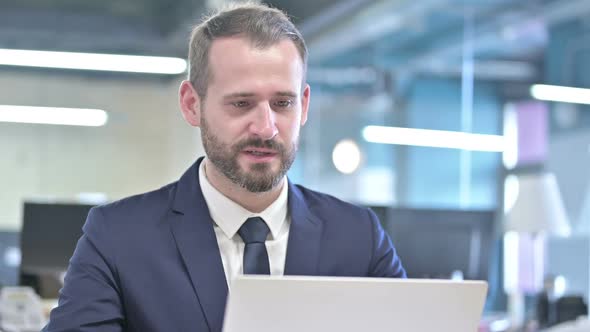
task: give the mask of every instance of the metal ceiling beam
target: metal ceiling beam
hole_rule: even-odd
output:
[[[378,83],[383,72],[371,66],[361,66],[323,67],[311,66],[308,70],[307,78],[309,82],[316,84],[324,84],[332,86],[367,85],[373,85]],[[475,60],[473,70],[474,76],[479,80],[519,82],[531,82],[539,79],[540,74],[536,67],[528,62],[516,61],[480,60]],[[456,61],[438,64],[419,70],[416,74],[427,73],[425,74],[446,77],[460,77],[462,73],[462,67],[461,63]]]
[[[171,44],[146,22],[140,21],[130,21],[123,17],[92,14],[77,14],[52,10],[42,11],[9,10],[0,12],[0,47],[6,48],[88,52],[127,53],[161,55],[177,55],[177,50],[171,49]]]
[[[7,29],[0,31],[0,46],[4,48],[17,49],[42,50],[65,51],[72,51],[94,53],[111,53],[144,55],[158,55],[175,56],[184,55],[184,52],[179,51],[177,47],[167,40],[155,34],[134,35],[124,34],[120,35],[104,34],[81,35],[74,32],[63,32],[47,30],[30,30],[24,31]]]
[[[473,64],[473,71],[474,77],[480,80],[502,81],[523,82],[531,82],[539,79],[540,75],[535,66],[527,62],[515,61],[483,60],[476,60]],[[418,68],[416,73],[425,73],[429,75],[434,75],[454,77],[461,77],[462,71],[462,67],[461,63],[456,63],[448,62],[440,62],[429,65],[431,66]]]
[[[310,40],[317,34],[344,19],[353,15],[363,8],[376,2],[376,0],[348,0],[336,2],[336,4],[312,17],[306,18],[299,27],[300,31],[306,39]]]
[[[438,9],[442,9],[449,4],[449,0],[422,0],[418,1],[404,0],[381,0],[373,3],[358,13],[351,19],[331,27],[331,29],[315,36],[308,36],[308,46],[310,50],[310,62],[317,62],[375,40],[410,26],[421,19],[429,12]]]

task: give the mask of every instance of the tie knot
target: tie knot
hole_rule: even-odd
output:
[[[265,222],[262,218],[258,217],[253,217],[247,219],[245,223],[241,226],[238,232],[245,244],[258,243],[264,243],[267,237],[270,230]]]

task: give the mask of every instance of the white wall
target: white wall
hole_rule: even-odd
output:
[[[106,126],[96,128],[84,127],[0,123],[0,229],[11,230],[20,230],[22,200],[34,198],[66,200],[75,198],[80,192],[103,192],[111,200],[154,189],[177,179],[196,157],[203,154],[198,130],[187,125],[182,118],[177,105],[177,90],[180,79],[166,80],[148,77],[84,77],[80,75],[70,75],[0,72],[0,104],[19,105],[99,108],[108,111],[110,118]]]

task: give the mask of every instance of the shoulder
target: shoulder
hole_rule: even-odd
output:
[[[300,185],[294,185],[293,191],[295,195],[300,195],[310,212],[327,222],[350,223],[366,223],[376,218],[373,212],[369,209],[340,199],[334,196],[309,189]]]
[[[159,205],[165,202],[171,202],[177,186],[177,182],[174,182],[155,190],[131,196],[99,206],[98,208],[115,212],[123,210],[123,211],[127,212],[140,209],[141,210]]]
[[[102,226],[115,227],[123,227],[126,225],[130,225],[141,222],[143,224],[162,219],[169,211],[176,191],[177,181],[159,189],[144,193],[131,196],[92,208],[85,226],[85,229],[92,226],[87,224],[95,223],[99,221],[105,225]]]

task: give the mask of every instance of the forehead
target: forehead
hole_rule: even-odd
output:
[[[216,81],[229,79],[232,80],[249,77],[253,78],[257,77],[266,76],[270,78],[274,76],[282,76],[284,79],[293,76],[298,76],[298,80],[302,78],[303,70],[303,64],[295,43],[288,39],[284,39],[278,42],[263,48],[255,46],[250,39],[243,37],[226,37],[217,39],[212,43],[209,55],[209,68],[212,78],[212,83]]]
[[[209,60],[213,60],[218,58],[218,56],[230,50],[238,52],[257,51],[264,51],[277,48],[290,55],[296,55],[301,58],[295,42],[287,38],[283,38],[273,43],[269,43],[262,46],[255,40],[245,35],[237,35],[235,36],[223,37],[213,40],[210,47],[209,56]]]

